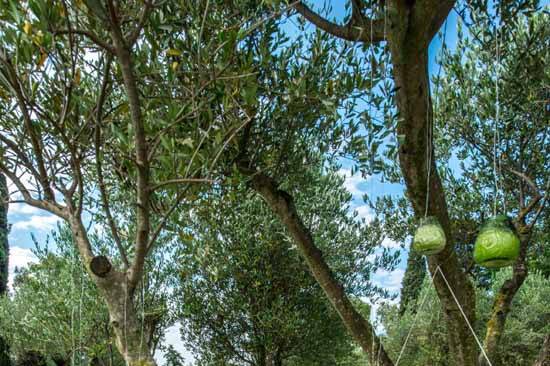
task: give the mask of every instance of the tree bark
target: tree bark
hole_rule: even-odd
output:
[[[428,186],[427,181],[429,165],[430,173],[428,208],[428,215],[436,216],[443,228],[448,241],[446,248],[440,253],[427,259],[432,276],[438,267],[448,282],[470,323],[475,319],[475,294],[471,284],[461,267],[454,249],[454,243],[448,239],[453,238],[445,196],[434,159],[428,164],[426,160],[428,125],[432,118],[432,113],[429,92],[427,48],[417,49],[407,44],[415,44],[414,40],[404,37],[402,42],[391,44],[394,67],[394,78],[397,90],[397,102],[401,119],[396,132],[404,138],[399,150],[399,158],[407,189],[407,195],[418,218],[424,216]],[[474,338],[442,275],[438,274],[433,280],[446,317],[449,346],[456,365],[467,366],[476,366],[477,351]],[[429,148],[433,157],[433,147]]]
[[[72,217],[69,222],[75,243],[78,249],[87,271],[100,292],[108,308],[110,323],[115,335],[116,346],[123,358],[129,366],[156,366],[156,363],[150,352],[149,347],[147,328],[140,322],[134,302],[134,287],[129,280],[128,273],[119,271],[112,266],[106,257],[93,255],[84,227],[79,219]]]
[[[7,219],[9,194],[6,179],[4,175],[0,173],[0,297],[7,294],[7,288],[9,272],[9,247],[8,236],[9,232]],[[0,334],[0,366],[10,366],[11,362],[9,352],[9,346],[3,337],[3,334]]]
[[[292,198],[288,193],[279,189],[272,178],[258,172],[250,172],[246,166],[241,167],[241,172],[251,176],[252,188],[260,194],[283,223],[291,235],[314,277],[341,318],[348,331],[367,354],[380,355],[379,364],[383,366],[393,366],[393,363],[384,349],[379,338],[375,335],[373,327],[353,306],[342,286],[335,277],[323,257],[322,253],[317,247],[309,230],[302,221],[297,211]]]

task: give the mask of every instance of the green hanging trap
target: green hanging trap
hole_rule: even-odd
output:
[[[482,227],[476,239],[474,250],[474,258],[475,262],[482,266],[489,268],[498,268],[508,266],[515,262],[520,253],[520,241],[510,220],[506,215],[498,215],[488,220]]]
[[[446,239],[444,231],[436,217],[430,216],[421,220],[420,224],[415,233],[412,246],[413,249],[423,255],[433,255],[443,250],[446,244]]]

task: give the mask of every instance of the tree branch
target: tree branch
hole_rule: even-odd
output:
[[[380,42],[384,40],[384,20],[372,20],[372,34],[370,24],[371,20],[356,12],[354,15],[346,25],[340,25],[330,21],[313,11],[302,1],[301,1],[294,5],[294,9],[309,21],[320,29],[337,37],[343,39],[350,41],[360,41],[365,43]],[[357,17],[361,16],[361,22],[359,22]]]
[[[114,46],[102,40],[95,34],[87,30],[75,29],[70,30],[66,29],[56,30],[52,31],[53,35],[61,35],[70,34],[68,35],[75,34],[85,36],[98,46],[102,48],[112,54],[116,53],[115,52]]]
[[[55,196],[50,185],[50,180],[47,173],[42,147],[42,142],[40,137],[37,133],[26,105],[24,95],[15,70],[9,59],[7,59],[4,51],[0,48],[0,60],[4,66],[8,74],[10,84],[16,97],[17,103],[23,116],[23,120],[26,131],[29,136],[34,153],[37,161],[39,176],[37,177],[44,191],[45,198],[51,202],[55,202]]]
[[[109,83],[109,76],[112,57],[108,55],[105,62],[104,75],[96,108],[96,118],[95,137],[94,141],[95,145],[95,155],[96,169],[98,178],[98,182],[103,208],[110,230],[126,270],[129,268],[129,263],[126,251],[122,243],[116,223],[111,213],[109,201],[103,174],[102,163],[103,158],[101,151],[101,126],[103,118],[103,107],[105,100]]]
[[[135,157],[137,172],[137,225],[136,236],[134,246],[134,260],[130,267],[128,275],[130,289],[133,291],[137,285],[142,274],[149,240],[150,230],[150,193],[149,189],[150,169],[150,165],[148,157],[148,151],[149,147],[146,138],[146,134],[142,115],[137,83],[133,68],[130,50],[120,28],[118,17],[115,7],[112,1],[108,1],[108,10],[111,26],[111,32],[115,47],[116,55],[121,68],[125,89],[128,99],[132,123],[134,128]]]
[[[134,45],[138,38],[150,14],[153,9],[153,2],[150,0],[149,1],[145,1],[145,5],[139,17],[138,23],[133,31],[129,34],[128,39],[128,44],[130,48]]]
[[[32,197],[31,193],[29,191],[13,171],[9,170],[1,160],[0,163],[0,170],[14,183],[18,190],[23,196],[24,202],[34,207],[42,209],[52,213],[53,214],[64,219],[68,219],[68,214],[66,208],[55,203],[49,201],[36,199]]]

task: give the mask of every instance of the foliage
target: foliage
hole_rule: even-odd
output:
[[[413,366],[430,365],[449,365],[448,350],[445,326],[438,299],[430,279],[424,281],[417,306],[406,310],[403,315],[398,317],[398,305],[383,305],[380,310],[380,320],[386,331],[385,345],[395,361],[403,348],[403,352],[400,363]],[[500,364],[507,365],[529,365],[533,363],[543,343],[544,337],[550,330],[549,320],[550,314],[547,303],[550,296],[550,281],[538,272],[533,272],[527,279],[514,299],[511,312],[508,318],[504,335],[499,346]],[[497,272],[489,290],[478,286],[476,307],[477,315],[477,321],[475,327],[478,337],[482,338],[495,296],[503,282],[511,275],[511,269],[504,269]],[[411,333],[405,348],[403,346],[409,332]]]
[[[348,355],[353,349],[342,325],[300,257],[284,228],[259,198],[239,188],[223,196],[209,196],[202,205],[202,209],[192,212],[196,218],[188,231],[180,234],[183,244],[180,260],[181,283],[177,292],[185,301],[181,304],[182,334],[187,343],[200,358],[201,364],[210,365],[270,364],[269,360],[287,365],[332,365]],[[308,173],[308,185],[302,187],[297,203],[309,226],[313,228],[324,255],[339,278],[351,293],[370,294],[377,290],[368,284],[369,275],[379,264],[370,263],[376,243],[376,229],[365,226],[347,214],[351,196],[340,187],[343,180],[334,173],[323,176],[318,170]]]
[[[17,358],[28,357],[33,353],[47,359],[68,362],[85,363],[112,360],[117,365],[125,364],[113,345],[113,337],[106,305],[88,275],[83,269],[72,242],[71,234],[66,227],[62,226],[52,235],[56,250],[50,251],[47,246],[37,246],[35,253],[38,258],[37,263],[18,273],[15,279],[13,296],[2,299],[0,310],[0,328],[10,332],[5,332],[13,353]],[[145,322],[154,322],[153,327],[150,331],[154,333],[151,347],[156,347],[168,320],[167,310],[164,304],[167,292],[159,286],[158,279],[151,275],[149,283],[143,292],[145,296],[142,305]],[[102,239],[95,233],[92,237],[96,242]],[[162,261],[157,260],[158,269],[164,268]],[[144,339],[149,339],[148,335],[144,335]]]

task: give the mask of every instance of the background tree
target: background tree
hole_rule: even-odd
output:
[[[422,307],[406,310],[402,317],[396,316],[400,308],[396,305],[382,305],[380,313],[381,321],[387,332],[384,344],[396,360],[399,354],[403,350],[400,362],[407,365],[450,365],[448,354],[448,343],[445,335],[446,331],[438,299],[430,279],[428,277],[423,284],[420,299],[425,300]],[[513,308],[522,309],[522,312],[511,312],[499,348],[501,363],[507,365],[533,365],[538,355],[545,337],[548,333],[548,317],[550,313],[545,305],[546,299],[550,295],[548,279],[539,272],[533,272],[526,280],[514,299],[512,304]],[[482,334],[486,331],[487,325],[492,313],[493,302],[498,295],[499,290],[512,274],[512,270],[503,270],[496,273],[494,280],[489,288],[477,286],[477,300],[476,309],[478,320],[475,326],[477,331]],[[410,336],[405,348],[402,347],[410,331]]]
[[[86,273],[82,271],[81,263],[72,241],[70,230],[64,225],[52,237],[55,248],[53,252],[48,249],[49,245],[37,247],[35,251],[38,258],[37,263],[18,273],[15,279],[14,293],[11,298],[5,298],[0,305],[0,326],[4,329],[10,329],[6,336],[12,351],[19,364],[31,364],[29,358],[35,358],[41,362],[51,361],[60,365],[84,362],[91,365],[124,365],[124,360],[114,345],[114,335],[109,323],[108,310],[97,289]],[[140,297],[138,301],[139,319],[141,330],[141,340],[153,354],[158,347],[167,326],[171,323],[165,288],[169,282],[166,277],[171,270],[155,253],[155,270],[151,271],[139,288]],[[89,236],[101,251],[107,251],[108,242],[96,233]]]
[[[543,249],[548,243],[543,232],[544,222],[550,213],[547,198],[550,181],[550,166],[547,157],[550,153],[550,137],[548,133],[548,95],[550,80],[547,66],[550,53],[540,40],[550,37],[550,17],[544,12],[527,13],[508,18],[506,7],[499,16],[509,20],[504,23],[498,18],[493,26],[490,14],[482,10],[469,10],[469,18],[477,21],[468,28],[467,36],[460,33],[456,51],[447,53],[443,60],[445,74],[442,78],[441,103],[436,118],[441,140],[440,146],[449,146],[449,151],[459,156],[462,174],[460,178],[448,178],[451,205],[455,219],[455,232],[462,234],[462,242],[470,248],[476,231],[476,222],[481,222],[495,211],[505,213],[512,217],[521,241],[521,253],[514,265],[513,274],[502,285],[495,299],[485,334],[484,348],[495,365],[499,362],[499,345],[513,298],[527,276],[529,258],[543,254]],[[465,263],[466,270],[470,272],[473,262]]]
[[[314,280],[295,251],[294,245],[279,222],[259,198],[242,187],[219,196],[208,196],[193,214],[197,218],[185,233],[181,233],[181,283],[178,292],[186,301],[181,305],[182,336],[204,364],[221,365],[335,365],[350,354],[353,349],[343,327]],[[372,258],[381,233],[375,225],[369,228],[348,213],[351,195],[341,187],[343,179],[330,170],[325,176],[319,167],[303,176],[302,191],[297,201],[310,226],[316,228],[316,236],[326,257],[350,293],[356,296],[371,296],[378,291],[369,281],[370,274],[381,264]]]

